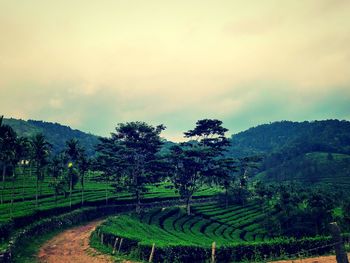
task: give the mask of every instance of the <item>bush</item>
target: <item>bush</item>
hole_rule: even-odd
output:
[[[320,236],[318,237],[298,239],[290,238],[285,238],[275,239],[264,242],[244,242],[231,245],[218,247],[216,251],[216,258],[217,262],[222,262],[251,261],[260,258],[277,258],[285,255],[296,256],[300,253],[310,255],[320,255],[328,253],[333,249],[331,237]],[[211,247],[188,246],[184,245],[177,245],[175,246],[164,246],[156,247],[154,257],[154,262],[204,262],[210,259],[211,255]],[[143,244],[135,240],[124,238],[121,252],[128,253],[137,250],[142,260],[148,260],[151,250],[151,245]],[[114,242],[117,237],[113,234],[103,231],[103,227],[98,227],[95,232],[104,236],[103,240],[105,245],[113,246]]]

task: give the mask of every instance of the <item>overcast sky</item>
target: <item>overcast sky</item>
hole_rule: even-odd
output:
[[[254,1],[216,0],[157,0],[111,0],[41,0],[0,0],[0,113],[8,117],[38,119],[57,122],[100,135],[108,135],[119,122],[140,120],[155,124],[164,124],[168,127],[164,134],[167,139],[180,140],[183,131],[193,128],[196,121],[203,118],[219,118],[234,133],[259,124],[279,120],[350,119],[350,0],[258,0]]]

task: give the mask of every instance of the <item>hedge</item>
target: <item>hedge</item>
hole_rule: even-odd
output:
[[[41,219],[15,232],[15,234],[10,237],[7,248],[4,251],[0,252],[0,263],[7,262],[11,262],[12,258],[21,247],[23,241],[41,234],[48,233],[55,230],[64,229],[81,223],[90,221],[94,219],[117,213],[129,211],[135,209],[135,204],[131,203],[122,205],[114,205],[95,207],[90,207],[82,208],[57,216]],[[146,201],[156,200],[159,202],[148,202],[142,205],[144,208],[160,206],[173,206],[183,202],[178,200],[175,201],[165,197],[163,201],[159,198],[153,198]],[[192,203],[213,201],[215,198],[201,199],[196,200]],[[6,229],[2,229],[2,231],[6,231]]]
[[[8,239],[15,230],[25,227],[36,221],[53,216],[57,216],[57,215],[70,212],[74,210],[82,208],[81,203],[75,204],[70,208],[69,206],[63,207],[58,207],[50,209],[36,210],[33,214],[15,218],[9,221],[3,222],[0,223],[0,242]],[[146,207],[151,204],[157,202],[167,201],[172,202],[179,200],[179,197],[154,197],[152,198],[147,198],[143,200],[143,206]],[[130,199],[118,200],[113,199],[108,201],[110,205],[131,205],[135,204],[135,200]],[[105,206],[105,200],[100,200],[96,201],[86,201],[84,207],[99,206]],[[211,196],[207,196],[197,196],[193,197],[194,201],[197,200],[203,200],[205,201],[211,199],[216,200],[216,198]]]
[[[278,258],[282,256],[298,256],[298,254],[309,255],[320,255],[330,253],[333,249],[331,237],[323,236],[299,239],[289,238],[283,238],[260,242],[245,242],[229,245],[231,246],[221,246],[216,249],[216,261],[219,262],[260,261],[269,258]],[[189,246],[170,246],[158,247],[155,243],[155,250],[153,262],[207,262],[211,257],[211,248],[209,243],[207,247]],[[151,252],[151,245],[143,244],[137,241],[122,237],[118,237],[111,233],[104,232],[102,227],[98,227],[94,233],[100,238],[103,233],[103,240],[105,245],[113,246],[116,238],[124,238],[120,252],[128,253],[137,251],[140,259],[144,260],[148,260]]]

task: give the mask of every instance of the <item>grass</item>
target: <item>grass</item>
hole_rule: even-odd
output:
[[[116,236],[138,241],[140,244],[149,245],[156,243],[158,247],[173,246],[192,246],[209,247],[214,240],[218,247],[235,243],[268,240],[268,236],[266,231],[260,223],[263,215],[261,207],[253,201],[246,206],[242,206],[234,205],[226,209],[215,203],[209,204],[199,204],[193,206],[193,215],[188,216],[185,212],[183,208],[172,208],[154,209],[140,216],[133,213],[128,215],[122,215],[111,217],[100,226],[101,232],[110,233]]]
[[[310,184],[324,184],[346,190],[350,190],[350,175],[349,171],[350,163],[350,155],[335,153],[330,154],[322,152],[313,152],[301,155],[300,155],[277,166],[260,173],[255,176],[255,180],[261,180],[267,182],[295,181]]]
[[[46,210],[58,207],[69,207],[70,203],[70,198],[62,195],[58,196],[58,200],[56,204],[53,191],[49,186],[51,177],[46,176],[42,184],[42,195],[39,200],[39,206],[37,207],[35,202],[36,184],[36,180],[34,176],[30,176],[29,170],[26,173],[17,177],[14,183],[14,204],[12,207],[10,202],[12,189],[12,183],[8,181],[5,184],[4,198],[5,202],[4,204],[0,204],[0,222],[6,222],[12,218],[28,216],[39,210]],[[105,200],[107,195],[109,200],[130,200],[133,198],[131,194],[127,192],[117,192],[116,193],[110,182],[97,182],[96,173],[91,172],[86,175],[84,197],[86,203]],[[169,183],[163,183],[156,186],[149,185],[148,188],[149,192],[144,195],[144,199],[157,198],[178,197],[174,190],[169,187]],[[81,185],[78,183],[75,188],[72,195],[72,205],[81,204]],[[197,196],[206,195],[215,195],[220,190],[213,188],[203,188],[202,190],[196,193]],[[0,194],[2,191],[2,182],[0,182]],[[25,184],[23,184],[23,179],[25,179]]]
[[[63,231],[61,230],[59,231],[55,231],[39,236],[34,237],[36,238],[31,238],[24,241],[21,246],[21,251],[18,251],[15,255],[13,262],[16,263],[37,263],[39,262],[37,256],[37,254],[41,246],[46,242],[61,232]]]
[[[90,241],[89,243],[90,247],[91,247],[102,253],[102,254],[109,255],[112,257],[115,262],[123,262],[128,261],[137,262],[139,263],[146,262],[139,259],[138,255],[133,255],[132,253],[129,255],[125,255],[121,253],[115,254],[117,255],[112,255],[112,248],[101,244],[100,240],[94,232],[90,237]]]

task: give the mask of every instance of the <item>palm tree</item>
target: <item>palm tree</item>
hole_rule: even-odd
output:
[[[17,153],[19,160],[18,159],[21,170],[22,178],[22,201],[24,201],[25,195],[25,184],[26,174],[25,172],[31,162],[32,152],[32,147],[31,143],[29,139],[25,137],[19,137],[17,141]]]
[[[50,183],[49,186],[53,188],[54,192],[55,199],[55,203],[57,206],[57,196],[63,192],[64,190],[65,185],[65,181],[63,177],[63,173],[65,166],[65,160],[63,155],[59,154],[54,157],[51,161],[49,167],[49,171],[53,179]]]
[[[80,148],[79,143],[77,139],[74,138],[69,140],[66,143],[66,150],[65,152],[68,158],[69,158],[68,167],[69,184],[69,188],[70,194],[69,193],[70,199],[70,209],[72,206],[72,192],[74,185],[75,182],[73,182],[75,176],[77,171],[75,168],[79,168],[75,166],[77,166],[80,153]]]
[[[10,213],[12,218],[13,205],[14,201],[14,192],[15,186],[14,188],[15,180],[17,175],[16,170],[17,167],[26,157],[28,153],[29,146],[29,142],[27,138],[23,137],[20,137],[15,139],[14,147],[13,147],[11,155],[11,161],[12,175],[11,180],[12,184],[11,191],[11,200]],[[23,177],[24,179],[24,174]]]
[[[17,136],[14,130],[8,125],[4,125],[3,122],[3,116],[1,116],[0,119],[0,163],[2,166],[2,187],[1,200],[1,204],[3,204],[4,200],[4,199],[6,176],[7,168],[12,165],[11,164],[15,150],[16,138]]]
[[[79,165],[80,174],[81,192],[81,204],[83,207],[84,203],[84,193],[85,179],[85,175],[89,168],[90,162],[90,161],[87,157],[85,151],[85,149],[81,148],[80,151],[78,163]]]
[[[47,142],[45,136],[39,132],[32,140],[33,154],[33,158],[35,163],[36,171],[36,206],[38,206],[38,196],[39,182],[44,180],[44,169],[47,165],[48,163],[48,159],[50,152],[51,144]]]

